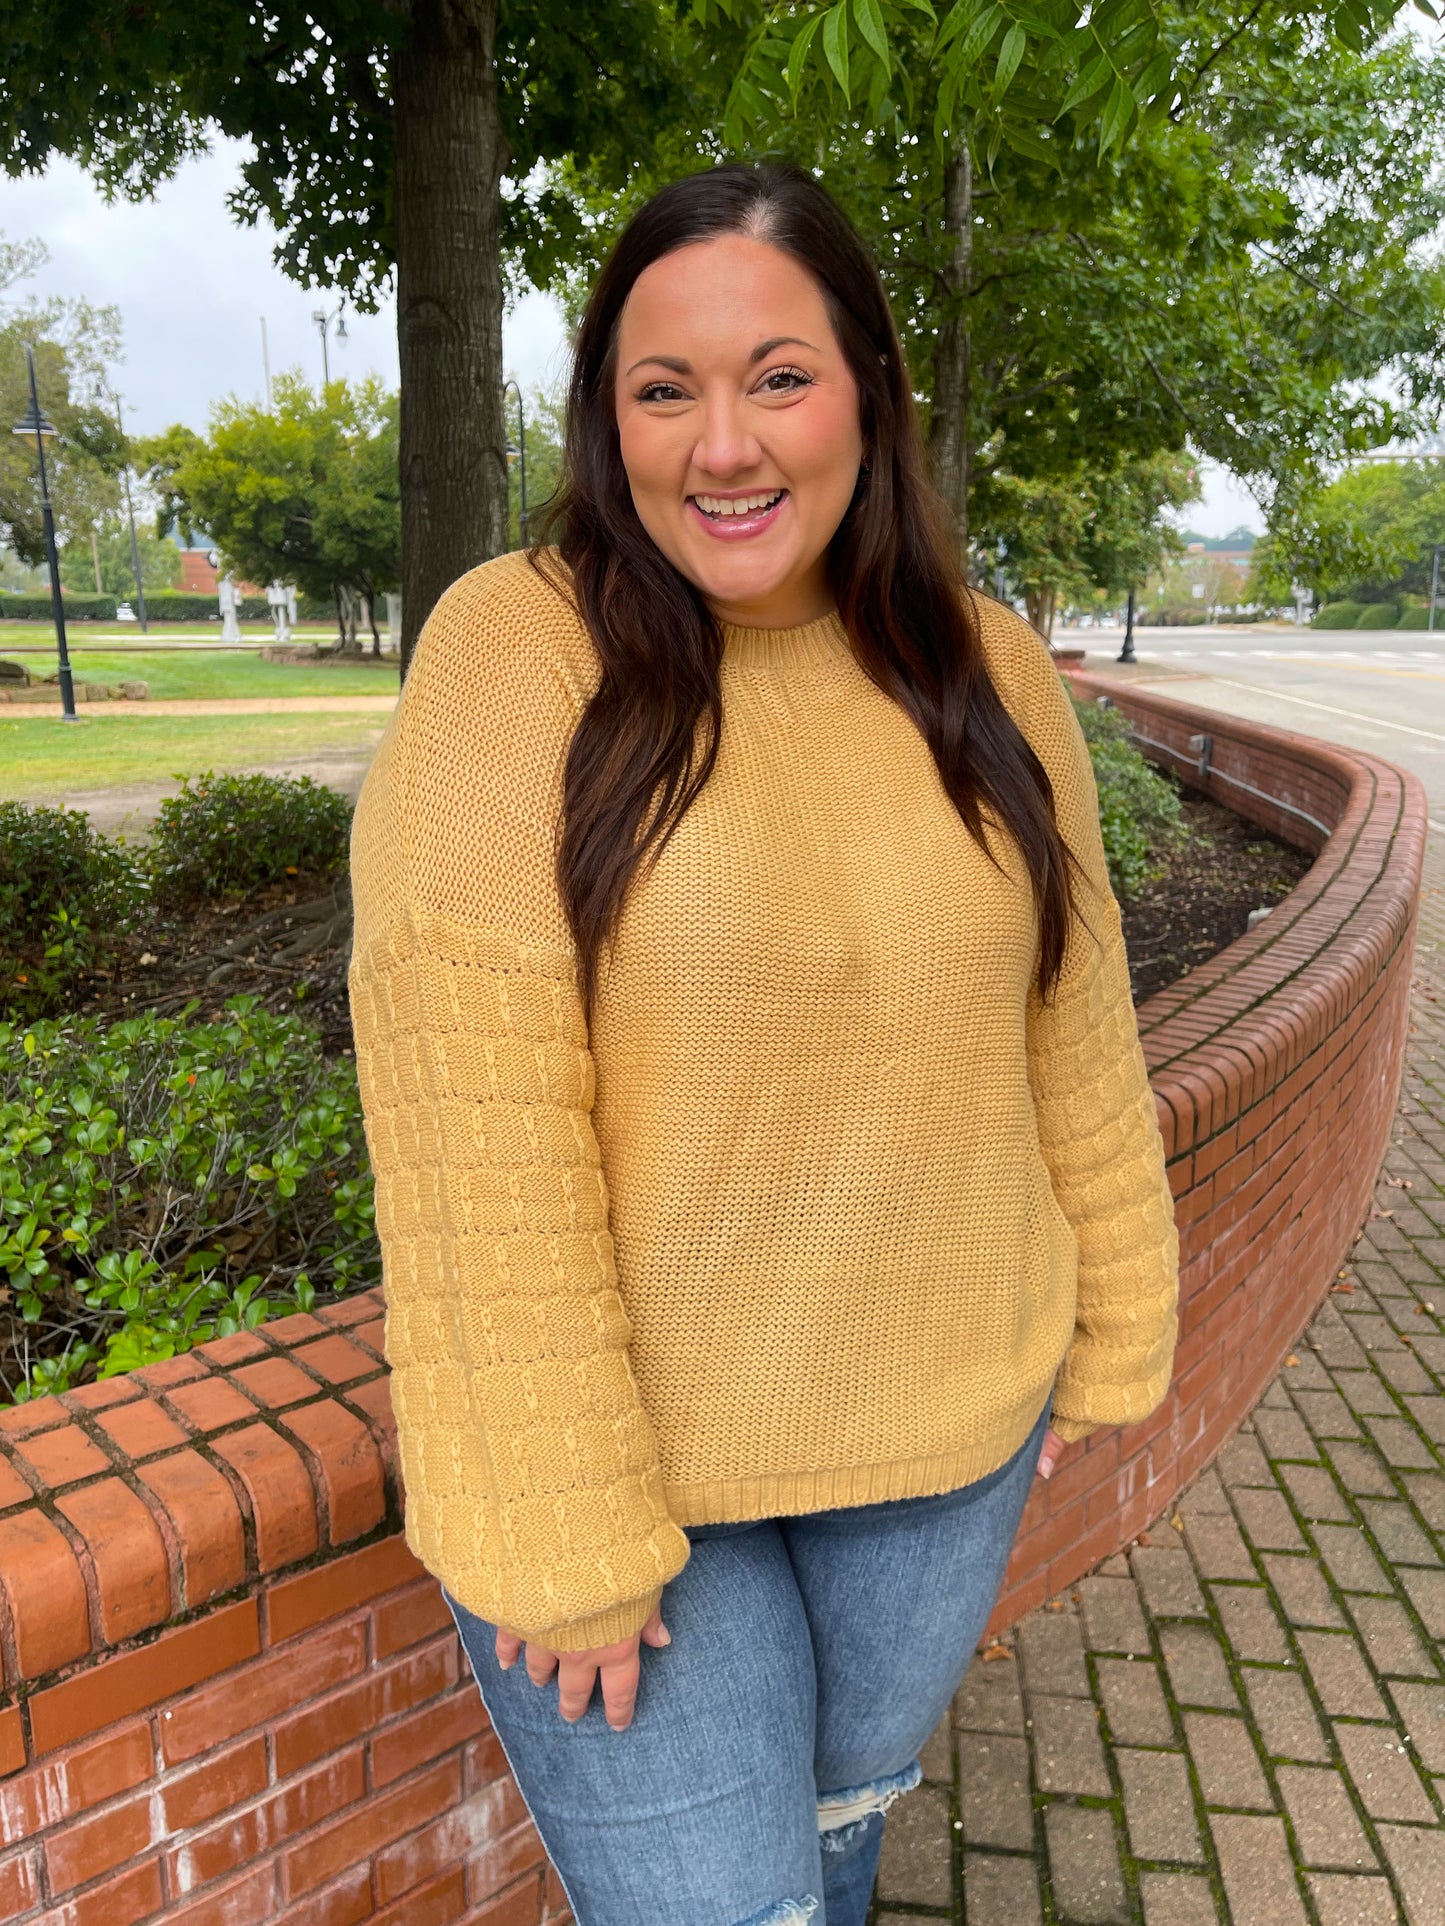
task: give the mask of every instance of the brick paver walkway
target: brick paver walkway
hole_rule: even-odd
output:
[[[890,1810],[873,1918],[878,1926],[932,1919],[986,1926],[1143,1922],[1143,1926],[1393,1926],[1445,1926],[1445,1209],[1445,855],[1432,837],[1418,955],[1410,1056],[1400,1110],[1371,1215],[1337,1284],[1247,1426],[1166,1520],[979,1658],[924,1757],[925,1783]]]

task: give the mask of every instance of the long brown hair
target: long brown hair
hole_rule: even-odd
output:
[[[578,328],[566,415],[563,478],[529,554],[536,567],[553,528],[601,666],[600,681],[569,743],[557,851],[557,884],[580,956],[583,1002],[591,1013],[602,949],[614,936],[627,888],[645,857],[649,871],[714,767],[723,721],[720,678],[723,632],[701,593],[657,547],[635,513],[620,450],[614,399],[616,341],[622,309],[636,280],[654,261],[690,243],[738,233],[781,248],[817,281],[859,392],[861,433],[870,458],[827,553],[828,578],[854,654],[862,670],[916,722],[959,816],[992,861],[982,812],[987,809],[1016,841],[1029,871],[1040,927],[1037,987],[1049,996],[1060,972],[1073,911],[1069,854],[1057,825],[1050,778],[999,698],[985,668],[975,611],[955,556],[949,517],[931,483],[898,335],[876,264],[843,210],[812,176],[789,162],[719,165],[667,185],[631,218],[594,283]]]

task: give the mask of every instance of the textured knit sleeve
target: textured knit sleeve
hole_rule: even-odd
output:
[[[514,571],[493,563],[458,583],[433,613],[357,808],[352,853],[357,922],[350,985],[360,1083],[377,1191],[391,1377],[411,1548],[471,1613],[562,1651],[611,1642],[639,1630],[688,1555],[688,1540],[667,1514],[654,1434],[638,1397],[609,1229],[606,1185],[591,1116],[595,1080],[571,943],[555,886],[553,831],[576,706]]]
[[[1075,922],[1057,989],[1046,1004],[1031,993],[1027,1028],[1028,1064],[1040,1142],[1057,1200],[1077,1236],[1078,1277],[1075,1331],[1054,1388],[1053,1425],[1065,1440],[1080,1439],[1098,1426],[1138,1422],[1160,1403],[1168,1386],[1177,1332],[1178,1242],[1156,1111],[1135,1019],[1119,910],[1108,881],[1091,760],[1068,693],[1042,643],[1020,621],[1014,649],[1024,658],[1026,732],[1052,779],[1060,828],[1082,871],[1075,886],[1087,929]]]

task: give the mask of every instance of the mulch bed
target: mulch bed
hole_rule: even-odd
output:
[[[229,996],[254,994],[265,1009],[298,1011],[319,1029],[328,1054],[351,1051],[345,972],[351,933],[350,895],[347,879],[298,876],[239,903],[214,903],[152,924],[142,937],[128,938],[109,975],[87,978],[78,1001],[82,1012],[116,1018],[149,1009],[172,1015],[194,1001],[196,1020],[218,1014]],[[1182,810],[1192,838],[1170,858],[1165,875],[1122,909],[1135,1002],[1141,1002],[1245,933],[1249,911],[1278,902],[1310,868],[1309,854],[1273,840],[1226,808],[1185,792]]]
[[[1183,814],[1191,838],[1170,857],[1165,874],[1121,908],[1134,1002],[1139,1004],[1246,933],[1250,910],[1272,906],[1291,891],[1312,865],[1312,854],[1278,841],[1227,808],[1183,790]]]

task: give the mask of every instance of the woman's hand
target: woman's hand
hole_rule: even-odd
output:
[[[590,1703],[594,1686],[600,1675],[606,1720],[615,1731],[624,1730],[632,1720],[639,1680],[641,1641],[658,1648],[670,1643],[670,1635],[662,1622],[660,1605],[636,1635],[607,1645],[558,1654],[534,1641],[526,1641],[526,1672],[534,1685],[543,1686],[557,1671],[559,1679],[559,1708],[563,1719],[572,1724],[582,1717]],[[502,1669],[509,1669],[523,1649],[523,1640],[514,1633],[498,1628],[495,1643],[496,1658]]]
[[[1037,1476],[1045,1480],[1050,1478],[1060,1457],[1066,1448],[1065,1441],[1060,1438],[1051,1425],[1047,1430],[1037,1467]]]

